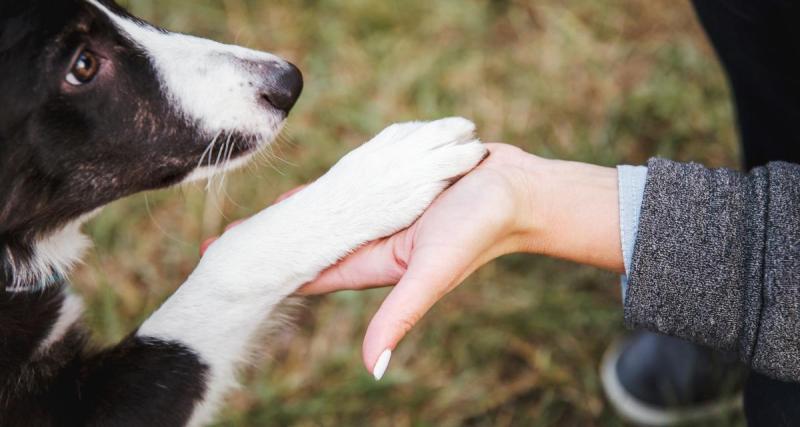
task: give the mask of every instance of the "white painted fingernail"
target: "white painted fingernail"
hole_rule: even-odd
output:
[[[390,349],[386,349],[379,357],[373,369],[373,375],[376,381],[381,380],[385,373],[391,358],[392,353]]]

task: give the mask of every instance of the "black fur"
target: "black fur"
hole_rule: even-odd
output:
[[[187,423],[195,404],[203,395],[207,367],[189,350],[179,344],[130,336],[115,347],[103,350],[87,350],[87,334],[78,326],[73,326],[61,340],[42,353],[38,347],[55,322],[65,294],[64,284],[50,287],[40,292],[12,293],[0,290],[0,386],[0,426],[177,426]]]
[[[18,273],[32,261],[35,242],[65,224],[112,201],[136,192],[163,187],[178,182],[194,169],[213,136],[202,134],[199,127],[172,108],[158,81],[155,70],[140,48],[117,31],[109,18],[83,0],[0,0],[0,426],[175,426],[185,424],[204,394],[208,368],[197,355],[181,344],[137,337],[133,334],[112,348],[94,350],[88,343],[88,334],[76,324],[53,344],[43,349],[41,344],[54,328],[65,300],[66,285],[55,270],[22,281]],[[65,84],[65,77],[79,52],[85,48],[102,58],[101,73],[89,84],[77,87]],[[303,85],[298,73],[288,92],[272,92],[261,96],[276,109],[288,113]],[[233,158],[252,150],[251,134],[218,135],[231,143]],[[117,13],[126,13],[110,0],[102,2]]]

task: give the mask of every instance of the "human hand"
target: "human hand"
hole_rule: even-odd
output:
[[[377,379],[381,378],[396,345],[433,305],[481,266],[500,255],[516,252],[541,253],[591,264],[614,270],[622,270],[616,209],[616,173],[613,169],[541,159],[512,146],[503,144],[487,144],[491,154],[484,162],[441,195],[411,227],[392,236],[366,245],[301,289],[301,294],[316,294],[348,289],[352,290],[397,284],[381,305],[368,327],[362,349],[363,361]],[[579,226],[568,223],[576,216],[583,217]],[[612,224],[604,229],[594,229],[603,224]],[[584,242],[597,238],[596,244]]]

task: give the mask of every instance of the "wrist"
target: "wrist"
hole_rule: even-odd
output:
[[[517,192],[519,198],[526,207],[521,209],[522,217],[518,222],[522,251],[565,259],[614,271],[624,271],[619,228],[618,180],[616,169],[575,162],[544,159],[530,155],[526,160],[526,178]]]

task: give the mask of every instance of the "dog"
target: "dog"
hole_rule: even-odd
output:
[[[274,55],[163,30],[131,15],[111,0],[5,1],[0,6],[0,281],[0,426],[96,425],[101,426],[160,426],[201,425],[211,422],[227,391],[236,386],[236,374],[273,313],[297,288],[364,243],[394,233],[411,224],[450,182],[476,166],[487,155],[470,122],[459,118],[392,125],[365,144],[346,155],[326,174],[292,197],[262,211],[225,234],[209,248],[191,275],[159,309],[122,341],[105,349],[94,347],[81,323],[82,303],[68,288],[67,273],[88,245],[79,228],[111,201],[136,193],[197,180],[243,165],[254,153],[274,140],[303,89],[302,75],[294,65]]]

